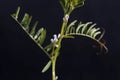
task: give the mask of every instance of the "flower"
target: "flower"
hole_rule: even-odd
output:
[[[69,15],[67,13],[63,19],[63,21],[66,21],[67,22],[69,18]]]
[[[52,43],[57,42],[59,39],[61,35],[59,33],[58,35],[54,34],[52,39],[51,40]]]

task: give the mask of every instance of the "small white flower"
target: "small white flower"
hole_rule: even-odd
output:
[[[58,40],[58,38],[56,34],[52,36],[54,37],[54,42],[57,42]]]
[[[57,38],[57,35],[55,34],[52,36],[55,38]]]
[[[49,40],[53,43],[54,41],[54,39]]]
[[[56,76],[56,80],[58,80],[58,76]]]
[[[55,43],[54,45],[56,48],[60,46],[57,44],[56,43],[59,39],[60,38],[60,34],[56,35],[57,34],[54,34],[52,39],[49,40],[53,43]]]
[[[60,38],[61,34],[58,34],[58,40]]]
[[[69,17],[69,15],[67,13],[63,19],[63,21],[68,21]]]
[[[53,44],[53,42],[57,42],[60,37],[60,34],[58,34],[58,36],[55,34],[54,34],[52,39],[50,40]]]

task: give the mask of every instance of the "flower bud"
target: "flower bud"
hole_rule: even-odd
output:
[[[67,22],[69,18],[69,15],[67,13],[63,19],[63,21],[66,21]]]

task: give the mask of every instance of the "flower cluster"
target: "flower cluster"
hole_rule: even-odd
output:
[[[54,34],[52,39],[51,40],[52,43],[57,42],[60,37],[60,34],[57,34],[59,35]]]
[[[59,33],[58,35],[54,34],[52,39],[51,40],[52,43],[55,43],[57,42],[61,35]],[[59,47],[57,46],[59,45],[55,44],[55,47]]]

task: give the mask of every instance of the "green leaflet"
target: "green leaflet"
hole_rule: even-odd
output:
[[[101,40],[105,33],[105,32],[104,28],[103,31],[98,39],[99,40]]]
[[[77,21],[78,20],[74,20],[74,21],[70,23],[68,27],[70,27],[74,26]]]
[[[46,30],[44,29],[39,37],[38,36],[37,42],[41,45],[42,45],[46,37]]]
[[[29,26],[32,18],[33,17],[28,15],[30,14],[26,13],[25,14],[21,22],[21,26],[22,24],[29,33]]]
[[[95,33],[94,33],[93,37],[96,38],[97,34],[98,35],[102,33],[99,31]]]
[[[77,21],[78,20],[74,20],[74,21],[70,23],[66,30],[66,34],[70,33],[75,31],[75,30],[74,26]]]
[[[86,24],[81,24],[77,27],[76,32],[77,33],[81,33],[81,28]]]
[[[47,71],[50,67],[51,65],[51,60],[50,60],[43,69],[42,72],[43,73]]]
[[[20,8],[19,6],[16,11],[17,12],[11,15],[17,20],[19,16]]]
[[[83,34],[85,32],[89,24],[92,24],[92,22],[88,22],[82,27],[81,34]]]
[[[38,31],[33,37],[38,44],[42,45],[46,37],[46,30],[44,28],[40,28]],[[31,31],[34,32],[35,34],[35,31]],[[35,27],[32,28],[35,29]]]
[[[35,40],[39,39],[38,38],[44,30],[44,28],[40,28],[37,32],[34,37]]]
[[[59,1],[63,9],[65,14],[68,13],[69,9],[69,4],[67,0],[61,0]]]
[[[30,33],[33,37],[35,35],[35,31],[38,24],[38,21],[36,21],[32,28],[30,32]]]
[[[98,29],[95,28],[91,29],[91,31],[90,36],[93,37],[93,35],[101,28],[96,28]]]
[[[51,49],[52,49],[54,44],[52,43],[51,43],[44,48],[48,53]]]
[[[65,14],[69,14],[75,9],[84,5],[84,1],[86,0],[60,0],[60,3],[63,9]]]
[[[86,0],[71,0],[72,5],[76,8],[80,7],[84,5],[84,1]]]
[[[64,11],[65,13],[66,11],[66,7],[67,9],[66,5],[67,6],[66,0],[60,0],[60,3]]]
[[[92,24],[94,25],[91,25],[87,31],[86,35],[87,33],[89,35],[90,34],[92,29],[96,26],[96,24]]]
[[[74,26],[70,28],[70,33],[74,33],[75,31],[75,27]]]

